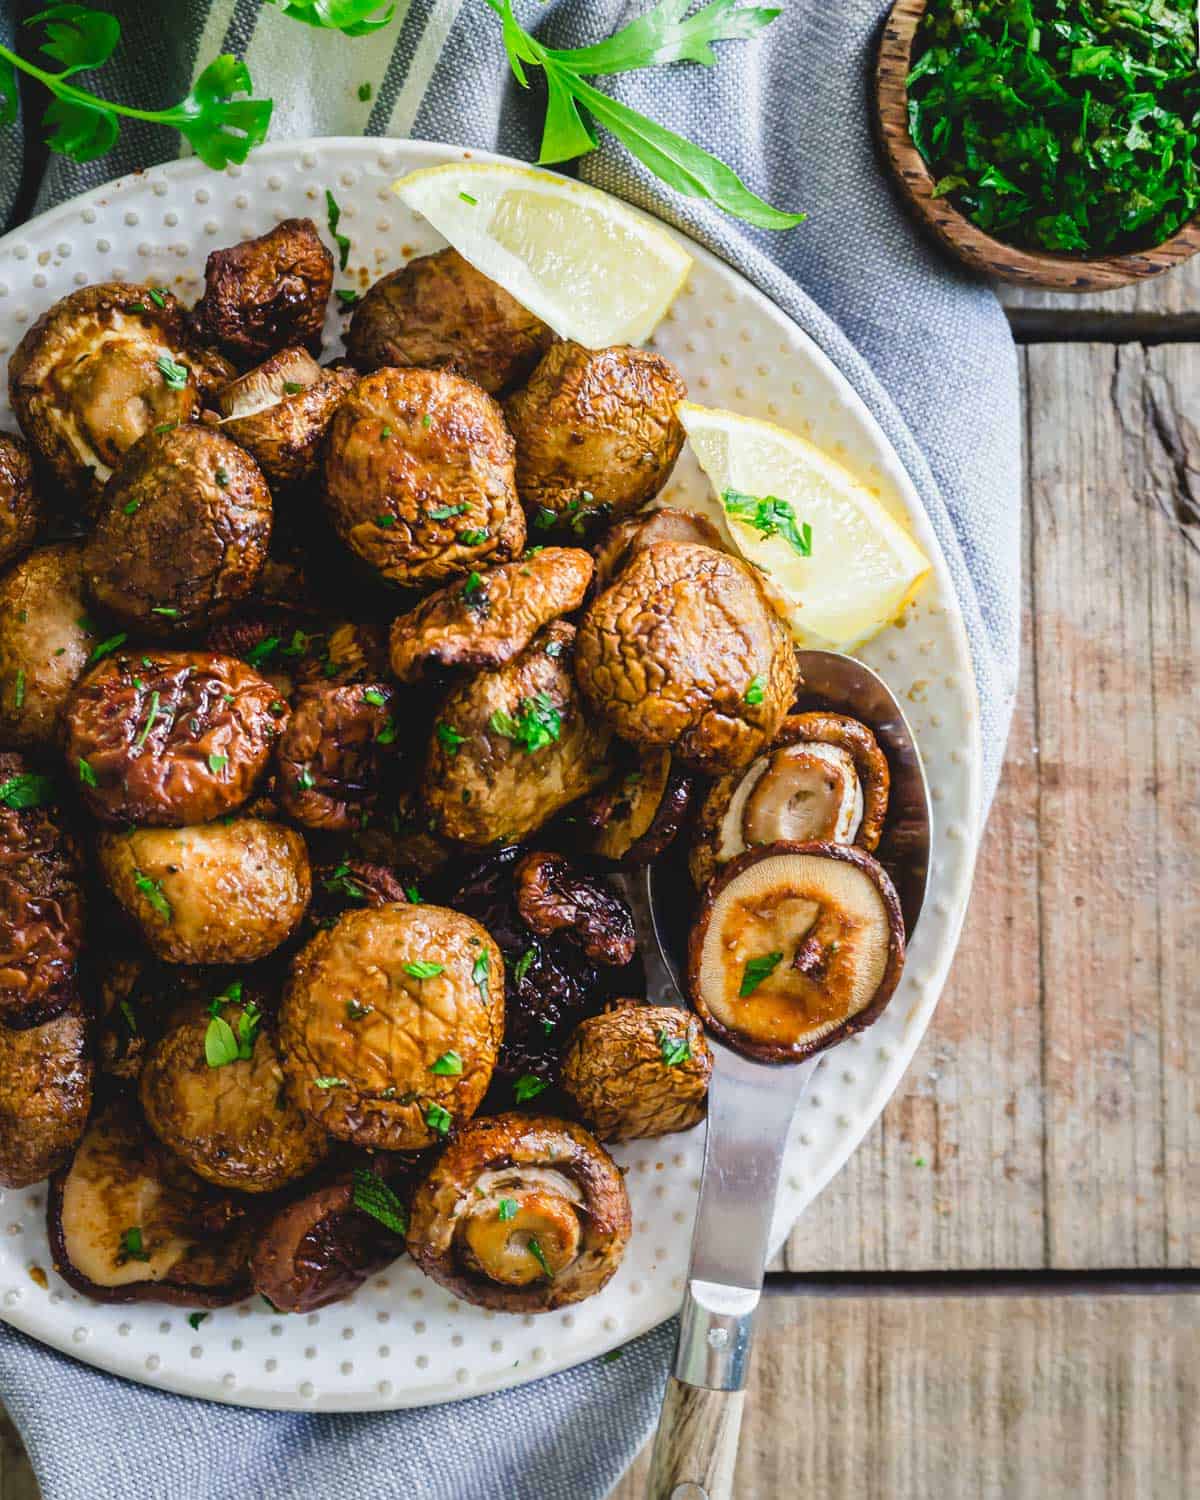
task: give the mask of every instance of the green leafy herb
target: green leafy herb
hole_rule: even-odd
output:
[[[339,254],[339,268],[344,271],[347,265],[352,242],[348,237],[338,232],[338,228],[341,218],[341,210],[331,191],[327,190],[325,195],[329,230],[338,248]]]
[[[760,674],[756,674],[752,679],[744,695],[744,702],[750,706],[756,706],[764,702],[765,692],[765,678]]]
[[[157,287],[152,287],[148,289],[148,295],[150,299],[155,305],[161,309],[165,307],[166,303],[166,299],[169,294],[169,288],[162,286]]]
[[[385,694],[378,689],[373,688],[369,688],[363,691],[363,698],[365,702],[375,706],[385,706],[387,701]]]
[[[516,1200],[512,1198],[503,1198],[499,1201],[497,1218],[502,1222],[508,1222],[515,1218],[518,1206]]]
[[[412,904],[422,904],[422,899],[417,885],[410,885],[405,888],[405,894],[408,901]]]
[[[239,1053],[238,1042],[232,1027],[224,1018],[218,1015],[210,1018],[205,1035],[205,1058],[210,1069],[227,1065],[238,1060]]]
[[[610,1350],[600,1357],[603,1363],[614,1363],[623,1357],[625,1351],[623,1347]]]
[[[436,736],[450,757],[457,755],[460,746],[466,742],[466,736],[462,735],[450,725],[440,721],[436,727]]]
[[[810,557],[812,550],[812,532],[809,523],[798,524],[791,502],[771,496],[758,497],[732,489],[726,489],[721,496],[726,514],[757,531],[764,540],[780,534],[801,557]]]
[[[228,473],[224,468],[218,467],[214,472],[214,477],[218,487],[223,488],[228,487],[230,477]]]
[[[452,1115],[440,1105],[432,1104],[427,1108],[424,1118],[426,1125],[437,1134],[443,1136],[447,1135],[452,1125]]]
[[[371,100],[373,91],[372,85],[369,81],[365,81],[357,88],[357,96],[360,102],[368,102]]]
[[[245,659],[248,664],[256,666],[261,664],[271,657],[281,644],[281,636],[268,636],[249,649],[245,654]]]
[[[531,1074],[521,1074],[514,1083],[514,1097],[517,1103],[521,1103],[536,1097],[546,1090],[548,1086],[547,1081]]]
[[[482,575],[476,571],[472,571],[469,575],[461,590],[462,596],[469,609],[474,610],[484,609],[487,604],[487,596],[484,590]]]
[[[388,25],[394,17],[396,7],[393,0],[270,0],[285,16],[316,28],[339,31],[349,37],[359,37],[371,34]],[[369,98],[369,93],[364,96],[360,87],[359,98]]]
[[[335,295],[344,308],[351,308],[357,304],[361,299],[361,295],[357,290],[351,289],[337,289]]]
[[[394,743],[397,733],[397,728],[393,716],[389,715],[384,724],[375,737],[377,743],[385,746]]]
[[[132,1035],[136,1035],[139,1030],[136,1014],[130,1000],[126,998],[119,1002],[118,1010],[127,1028]]]
[[[227,766],[229,757],[226,755],[210,753],[207,758],[207,763],[214,776],[218,774]]]
[[[689,1038],[685,1036],[680,1038],[673,1037],[664,1029],[659,1030],[658,1039],[663,1062],[668,1067],[675,1067],[690,1059],[692,1055]]]
[[[92,787],[96,787],[98,783],[94,770],[86,758],[80,757],[78,763],[79,778],[82,784]]]
[[[140,1226],[134,1226],[123,1231],[120,1240],[120,1261],[136,1260],[142,1262],[148,1262],[150,1257],[144,1246],[143,1233]]]
[[[543,1273],[548,1280],[554,1280],[554,1274],[549,1265],[543,1250],[537,1238],[531,1236],[527,1244],[528,1251],[538,1263]]]
[[[15,678],[13,700],[15,709],[19,709],[24,705],[26,686],[26,675],[23,669],[18,669]]]
[[[25,22],[46,28],[41,51],[63,67],[56,71],[36,64],[0,44],[0,127],[16,119],[19,107],[18,70],[37,81],[53,96],[43,115],[48,148],[82,163],[107,154],[118,138],[121,119],[129,118],[180,130],[205,165],[221,171],[231,162],[244,162],[250,150],[266,138],[273,106],[271,101],[237,96],[250,94],[253,86],[246,65],[231,55],[222,55],[203,69],[187,96],[168,109],[148,110],[103,99],[70,81],[83,72],[103,66],[113,56],[122,35],[117,18],[83,4],[52,4]]]
[[[427,513],[431,519],[438,520],[448,519],[461,514],[469,508],[467,501],[453,505],[441,505],[430,508]]]
[[[175,618],[179,616],[180,612],[178,608],[174,607],[152,607],[151,613],[168,618]]]
[[[194,1311],[188,1315],[187,1321],[190,1327],[194,1330],[198,1330],[201,1324],[210,1314],[205,1311]]]
[[[477,206],[478,202],[477,198],[465,191],[460,191],[458,194],[459,199],[471,206]]]
[[[393,515],[382,513],[375,518],[377,525],[384,529],[390,529],[396,525],[396,519]]]
[[[290,381],[285,381],[282,388],[285,395],[291,395],[299,394],[307,388],[302,382]]]
[[[472,967],[472,979],[479,991],[482,1000],[485,1004],[489,1002],[490,984],[490,958],[487,949],[482,949],[477,956]]]
[[[488,540],[490,533],[485,529],[467,528],[458,533],[458,541],[465,546],[479,546]]]
[[[543,530],[550,530],[557,524],[558,518],[557,513],[546,507],[539,507],[533,518],[533,523],[536,529]]]
[[[133,744],[133,749],[139,749],[143,746],[150,731],[158,716],[160,701],[160,695],[158,691],[151,691],[149,698],[147,716],[140,732]]]
[[[312,789],[315,785],[315,781],[311,771],[308,766],[302,766],[299,771],[296,777],[296,786],[301,790],[307,790]]]
[[[419,980],[426,980],[438,976],[444,972],[444,965],[435,962],[418,960],[404,963],[402,966],[405,973]]]
[[[161,435],[174,429],[180,424],[176,421],[161,423],[153,428],[154,435]],[[221,475],[224,471],[218,470],[216,475],[218,483],[222,483]]]
[[[408,1229],[408,1214],[402,1202],[390,1186],[373,1172],[362,1168],[355,1168],[353,1175],[352,1201],[355,1207],[376,1219],[394,1234],[405,1235]]]
[[[156,365],[169,389],[178,391],[186,387],[189,374],[188,367],[175,361],[167,352],[158,357]]]
[[[161,881],[156,881],[139,870],[135,870],[134,886],[145,896],[148,903],[157,915],[166,922],[172,921],[173,915],[172,909],[162,890]]]
[[[431,1071],[435,1074],[441,1076],[455,1076],[463,1074],[463,1061],[460,1055],[452,1050],[448,1050],[439,1057],[431,1066]]]
[[[0,784],[0,804],[15,810],[22,810],[42,806],[52,800],[54,789],[50,778],[42,773],[27,772],[17,774]]]
[[[1197,9],[1192,0],[931,0],[917,36],[908,84],[910,134],[935,178],[937,195],[950,195],[957,207],[986,232],[1018,246],[1063,253],[1106,254],[1157,245],[1180,229],[1200,209],[1200,74],[1197,70]]]
[[[740,998],[748,997],[776,970],[784,955],[779,951],[774,951],[749,961],[744,968],[743,976],[738,993]]]
[[[533,698],[522,700],[515,718],[502,710],[494,711],[489,720],[489,726],[496,733],[522,746],[530,755],[561,739],[562,716],[546,692],[538,692]]]
[[[355,998],[347,999],[345,1006],[347,1018],[354,1021],[363,1020],[374,1011],[374,1006],[363,1003]]]
[[[535,947],[529,947],[523,952],[514,969],[514,982],[519,983],[528,973],[536,956],[536,951]]]
[[[332,1076],[321,1076],[313,1079],[314,1086],[323,1090],[348,1087],[348,1082],[344,1079]]]

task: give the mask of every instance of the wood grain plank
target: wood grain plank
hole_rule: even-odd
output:
[[[1032,1496],[1074,1496],[1084,1500],[1174,1500],[1200,1491],[1200,1372],[1194,1353],[1200,1334],[1200,1296],[1176,1294],[1159,1296],[1045,1297],[801,1297],[768,1299],[756,1345],[734,1493],[749,1500],[808,1495],[828,1500],[919,1500],[952,1495],[957,1500],[1028,1500]],[[642,1455],[610,1500],[643,1500],[648,1454]]]
[[[1200,333],[1200,255],[1183,265],[1150,280],[1129,287],[1103,293],[1073,295],[997,284],[996,291],[1018,333],[1045,338],[1077,336],[1084,329],[1089,337],[1195,339]]]
[[[0,1500],[38,1500],[39,1489],[17,1433],[6,1413],[0,1404]]]

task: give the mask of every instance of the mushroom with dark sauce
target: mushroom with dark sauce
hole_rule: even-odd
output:
[[[193,321],[204,336],[239,366],[251,365],[282,349],[295,346],[319,347],[333,280],[333,258],[310,219],[286,219],[262,235],[210,253],[205,268],[205,293],[193,312]]]

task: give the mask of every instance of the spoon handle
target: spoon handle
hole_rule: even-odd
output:
[[[710,1390],[688,1384],[671,1375],[666,1389],[652,1456],[646,1500],[729,1500],[733,1493],[733,1480],[745,1395],[744,1391]]]

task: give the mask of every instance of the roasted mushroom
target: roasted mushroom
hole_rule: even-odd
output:
[[[359,377],[348,369],[322,369],[304,349],[285,349],[221,390],[216,403],[223,419],[221,431],[251,453],[275,493],[304,484],[318,475],[321,444],[336,407]]]
[[[362,907],[374,907],[416,899],[416,887],[410,882],[407,887],[390,867],[357,858],[317,866],[313,871],[313,894],[307,914],[306,927],[314,931],[331,927],[343,912]]]
[[[856,844],[872,853],[879,843],[887,813],[890,778],[887,760],[870,729],[856,720],[832,713],[812,712],[785,718],[768,751],[753,761],[748,768],[719,778],[711,787],[698,818],[689,862],[694,882],[701,890],[717,870],[748,848],[779,842],[828,842]]]
[[[292,1096],[328,1133],[361,1146],[414,1151],[441,1141],[450,1129],[473,1115],[488,1086],[503,1029],[504,975],[500,952],[486,931],[469,917],[439,906],[394,904],[347,912],[329,929],[318,933],[295,959],[280,1013],[280,1045]]]
[[[684,766],[714,774],[744,765],[773,738],[796,693],[797,675],[795,652],[785,623],[775,614],[751,568],[730,556],[696,544],[662,541],[636,553],[612,586],[591,605],[580,627],[575,663],[580,685],[596,711],[620,737],[643,746],[671,746]]]
[[[379,1219],[355,1206],[355,1186],[348,1182],[323,1185],[286,1206],[265,1226],[249,1265],[254,1288],[281,1313],[307,1313],[352,1295],[370,1277],[404,1252],[403,1234],[388,1229]]]
[[[510,1114],[473,1121],[454,1139],[414,1195],[407,1242],[410,1255],[423,1271],[461,1299],[502,1312],[537,1313],[579,1302],[599,1291],[617,1270],[631,1232],[631,1210],[621,1174],[607,1152],[581,1126],[551,1118]]]
[[[0,743],[15,747],[52,746],[57,741],[63,707],[98,642],[86,616],[83,592],[83,548],[74,542],[39,547],[17,563],[0,580]]]
[[[54,1017],[78,995],[77,966],[84,935],[83,872],[79,846],[53,805],[53,788],[47,777],[31,768],[21,755],[0,752],[0,1023],[10,1026],[32,1026]]]
[[[585,821],[594,830],[589,845],[594,854],[628,868],[641,868],[660,856],[677,837],[686,819],[692,801],[693,778],[675,764],[669,749],[642,750],[634,767],[620,770],[610,784],[586,802]]]
[[[514,445],[497,404],[478,387],[456,375],[441,371],[384,369],[364,378],[341,402],[329,426],[324,467],[324,496],[333,527],[349,549],[393,583],[413,587],[439,584],[489,563],[506,561],[520,553],[525,543],[525,522],[514,487]]]
[[[708,888],[688,944],[688,987],[691,1003],[714,1034],[743,1054],[768,1062],[796,1062],[868,1027],[882,1012],[902,975],[906,937],[899,902],[889,877],[873,857],[858,847],[831,843],[775,843],[734,858]]]
[[[310,867],[303,838],[295,831],[274,823],[246,817],[184,828],[139,828],[126,833],[104,832],[98,839],[97,852],[102,874],[152,951],[168,962],[188,964],[249,964],[272,952],[293,933],[305,911],[311,891]]]
[[[333,281],[333,259],[310,219],[287,219],[265,234],[210,253],[205,268],[205,293],[193,312],[200,332],[239,366],[251,365],[288,346],[319,346]]]
[[[156,638],[187,634],[220,619],[251,592],[265,563],[272,524],[272,501],[266,482],[251,456],[231,440],[206,426],[194,425],[148,435],[134,447],[104,490],[102,512],[85,554],[86,583],[95,601],[126,627]]]
[[[212,653],[161,651],[130,653],[120,650],[104,658],[77,686],[65,712],[65,745],[68,764],[77,771],[83,796],[94,814],[106,823],[175,826],[204,823],[234,810],[249,798],[266,767],[275,739],[286,723],[286,711],[272,685],[241,661]]]
[[[674,408],[686,398],[686,388],[676,369],[658,354],[627,346],[594,351],[565,341],[550,347],[525,387],[508,399],[504,411],[517,445],[516,485],[535,527],[569,526],[578,535],[605,519],[623,518],[653,498],[665,485],[682,448],[685,435]]]
[[[321,1161],[329,1148],[328,1136],[289,1099],[276,1047],[257,1004],[236,980],[220,997],[177,1018],[149,1052],[140,1080],[140,1099],[147,1123],[159,1138],[199,1176],[221,1187],[256,1193],[272,1191],[307,1173]]]
[[[9,361],[10,401],[26,439],[68,493],[88,501],[95,499],[126,453],[144,434],[159,426],[190,422],[198,413],[200,396],[192,370],[182,310],[169,290],[124,283],[106,283],[83,287],[58,301],[30,326]]]
[[[368,372],[383,366],[449,369],[476,383],[490,394],[499,394],[526,379],[554,338],[552,331],[494,282],[475,269],[456,251],[450,248],[414,260],[376,282],[356,307],[346,338],[347,354],[360,369]]]
[[[294,711],[278,745],[278,795],[285,813],[306,827],[335,831],[356,827],[373,809],[379,793],[380,772],[396,741],[396,728],[392,713],[394,690],[380,682],[365,687],[328,685],[305,687],[296,696]]]
[[[42,523],[44,508],[34,482],[33,468],[27,444],[21,438],[0,432],[0,567],[5,566],[31,545]]]
[[[435,831],[466,844],[482,846],[501,840],[512,843],[537,829],[566,805],[604,783],[611,771],[605,758],[610,736],[586,715],[569,666],[576,629],[560,619],[543,630],[526,649],[504,667],[472,676],[447,696],[430,742],[421,796]]]
[[[711,1052],[697,1018],[674,1007],[647,1006],[631,1000],[583,1021],[573,1034],[564,1057],[561,1082],[587,1125],[600,1139],[609,1142],[652,1137],[689,1130],[704,1117],[712,1063]]]
[[[438,590],[392,623],[390,640],[391,670],[399,681],[410,684],[447,669],[498,669],[524,650],[546,624],[581,607],[595,568],[590,555],[580,549],[551,547]]]
[[[606,886],[589,877],[578,875],[563,855],[533,851],[521,859],[514,869],[514,886],[517,911],[528,929],[539,938],[561,933],[577,944],[591,961],[611,967],[629,964],[637,950],[632,916],[628,908]]]
[[[690,542],[725,551],[720,533],[711,521],[699,513],[668,505],[626,517],[600,536],[594,547],[597,585],[601,589],[606,589],[635,554],[658,541]]]
[[[18,1188],[43,1180],[67,1160],[84,1130],[91,1105],[93,1068],[87,1049],[87,1026],[79,1003],[43,1025],[16,1031],[0,1025],[0,1186]]]
[[[72,1287],[94,1300],[108,1302],[151,1300],[194,1306],[220,1306],[235,1302],[250,1291],[247,1262],[254,1235],[254,1225],[229,1200],[199,1178],[157,1143],[128,1107],[118,1102],[92,1120],[68,1168],[53,1179],[47,1206],[47,1229],[55,1269]]]

